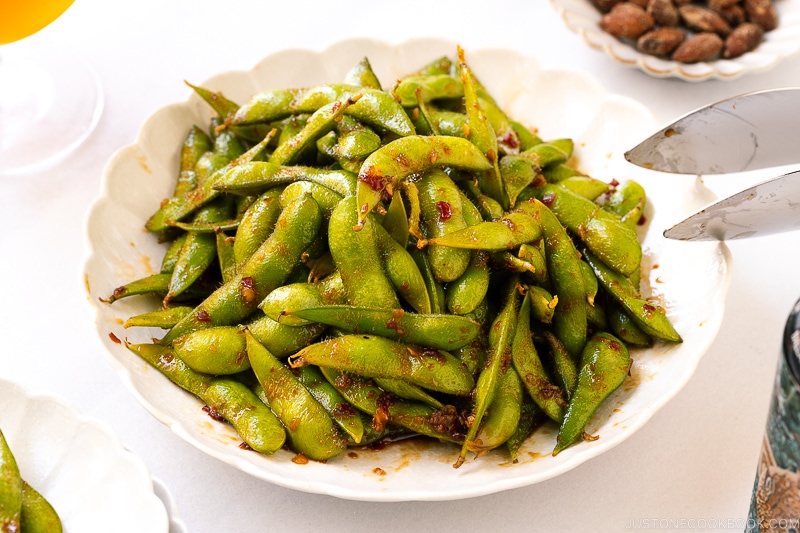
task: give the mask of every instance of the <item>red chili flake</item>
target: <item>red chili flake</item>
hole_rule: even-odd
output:
[[[617,179],[612,179],[610,183],[609,181],[609,186],[612,188],[616,188],[620,184]]]
[[[349,403],[345,402],[338,402],[333,409],[332,413],[337,416],[352,416],[356,414],[355,410]]]
[[[645,224],[646,224],[647,221],[645,216],[643,215],[642,214],[640,218],[637,222],[637,225],[641,226]]]
[[[110,339],[114,342],[118,344],[122,344],[121,340],[112,332],[111,331],[108,335]]]
[[[211,317],[207,311],[202,309],[195,313],[195,319],[199,322],[211,322]]]
[[[224,419],[220,413],[213,408],[207,405],[206,405],[201,409],[205,412],[213,419],[220,422],[224,421]]]
[[[520,146],[519,140],[517,136],[514,132],[510,132],[502,137],[500,143],[510,148],[515,149]]]
[[[542,203],[546,205],[546,206],[550,206],[554,203],[556,198],[556,194],[554,193],[546,193],[542,198]]]
[[[116,288],[115,288],[113,292],[113,297],[116,299],[122,297],[127,291],[127,287],[125,286],[121,286]]]
[[[386,323],[385,325],[388,329],[397,330],[398,328],[398,324],[396,319],[394,318],[390,318]]]
[[[243,450],[245,450],[250,451],[254,449],[248,444],[245,442],[241,442],[238,447]]]
[[[248,277],[243,277],[240,283],[240,293],[245,303],[249,303],[255,300],[257,296],[255,289],[255,283],[252,277],[246,276]]]
[[[644,304],[643,307],[644,311],[648,314],[646,315],[651,315],[656,312],[656,307],[650,304]]]
[[[445,201],[439,201],[436,205],[439,212],[439,218],[441,221],[445,221],[449,220],[452,216],[452,207],[450,203]]]
[[[373,191],[380,191],[385,188],[386,178],[379,174],[373,167],[369,167],[366,171],[359,173],[358,180],[368,185]]]

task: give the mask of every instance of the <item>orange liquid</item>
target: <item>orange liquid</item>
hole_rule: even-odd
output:
[[[0,0],[0,44],[10,43],[24,38],[42,29],[64,13],[74,0]]]

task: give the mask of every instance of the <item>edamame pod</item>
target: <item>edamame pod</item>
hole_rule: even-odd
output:
[[[231,325],[245,319],[257,306],[267,294],[282,284],[290,275],[295,268],[303,251],[308,247],[316,236],[320,226],[322,217],[317,203],[308,195],[298,199],[287,207],[281,214],[271,235],[241,268],[241,272],[234,278],[220,287],[195,308],[193,312],[177,323],[160,342],[166,345],[178,337],[192,331],[218,325]]]
[[[621,221],[617,215],[565,188],[550,184],[537,188],[536,195],[556,216],[563,225],[574,234],[601,260],[613,269],[625,275],[629,275],[638,269],[641,261],[642,251],[635,230]]]
[[[326,324],[348,332],[375,335],[412,344],[443,350],[457,349],[469,343],[476,338],[480,330],[480,324],[466,317],[446,314],[422,314],[405,312],[401,309],[384,309],[357,307],[346,305],[330,305],[294,309],[286,314],[309,321]]]
[[[285,166],[263,161],[252,161],[228,169],[215,180],[214,185],[215,190],[241,195],[256,195],[277,186],[282,186],[298,181],[311,181],[327,187],[344,196],[356,193],[357,183],[355,174],[344,170],[335,170],[318,168],[299,165],[291,166]]]
[[[250,365],[244,345],[243,332],[237,331],[235,335],[241,338],[237,338],[228,334],[228,329],[224,327],[219,327],[200,330],[173,340],[172,346],[176,355],[181,359],[194,371],[214,375],[229,375],[248,370]]]
[[[526,291],[519,311],[517,324],[512,346],[512,359],[514,367],[529,395],[549,418],[559,423],[562,421],[567,403],[565,396],[561,388],[552,383],[542,363],[533,341],[530,328],[531,312],[531,291]]]
[[[217,420],[223,419],[229,422],[248,446],[261,453],[272,454],[283,446],[285,439],[285,431],[273,413],[253,392],[240,382],[223,378],[217,379],[205,374],[195,372],[176,356],[172,348],[155,344],[126,344],[127,347],[157,369],[173,382],[188,392],[196,396],[206,404],[210,415]]]
[[[361,231],[353,230],[358,218],[354,195],[342,200],[333,211],[329,224],[328,239],[330,251],[341,275],[348,303],[360,307],[378,307],[392,309],[400,307],[396,294],[380,262],[378,245],[372,228],[378,224],[373,220],[365,220],[365,228]]]
[[[423,403],[400,399],[375,385],[372,381],[356,375],[352,375],[333,368],[322,367],[321,371],[328,381],[336,387],[354,407],[372,416],[371,430],[382,432],[393,424],[407,428],[416,433],[432,437],[442,441],[459,443],[462,430],[457,414],[452,406],[446,406],[442,409],[436,410],[432,407]]]
[[[16,461],[8,443],[0,429],[0,531],[11,533],[19,531],[22,500],[22,482]]]
[[[253,202],[244,214],[235,235],[233,246],[233,251],[236,264],[240,266],[244,264],[270,235],[274,228],[281,211],[279,200],[281,188],[275,187],[264,192]]]
[[[557,437],[557,441],[553,454],[554,456],[578,440],[584,432],[584,428],[600,405],[612,392],[618,388],[627,376],[630,368],[631,362],[627,349],[623,343],[608,333],[598,333],[590,338],[582,355],[581,367],[576,388],[571,398]]]
[[[351,334],[333,338],[310,345],[289,358],[290,365],[294,367],[311,364],[323,367],[333,367],[367,377],[401,378],[431,390],[462,396],[469,394],[474,385],[474,381],[464,365],[448,353],[440,350],[404,344],[374,335]]]
[[[281,421],[286,430],[292,448],[312,460],[327,460],[343,452],[347,446],[347,440],[341,435],[335,423],[327,412],[293,374],[245,329],[248,358],[269,403],[269,407]]]
[[[493,400],[488,408],[476,437],[467,444],[469,451],[475,452],[478,457],[504,444],[515,432],[519,423],[524,392],[520,378],[512,366],[502,370],[498,380],[497,390]]]
[[[483,418],[493,401],[499,386],[500,377],[504,369],[508,369],[511,364],[511,348],[517,321],[517,309],[518,297],[516,276],[512,276],[507,282],[506,296],[503,308],[492,323],[489,333],[489,358],[485,366],[480,373],[475,388],[474,401],[469,428],[460,453],[454,465],[456,469],[463,463],[478,434]]]
[[[448,166],[476,171],[491,170],[492,165],[478,148],[468,140],[456,137],[410,135],[387,143],[367,157],[358,173],[357,196],[357,209],[359,220],[359,225],[363,225],[367,215],[380,201],[385,190],[413,174],[419,174],[435,166]]]
[[[586,249],[583,253],[584,259],[593,269],[600,284],[615,301],[624,308],[639,328],[647,334],[657,338],[673,342],[682,342],[682,338],[671,323],[663,307],[641,298],[633,283],[626,277],[613,270]]]
[[[291,370],[298,380],[328,413],[336,424],[357,444],[361,443],[364,435],[364,427],[361,416],[347,401],[336,388],[327,381],[317,366],[305,366]]]
[[[431,241],[444,237],[467,227],[463,213],[461,200],[463,195],[447,174],[440,170],[435,169],[426,173],[417,183],[420,201],[420,213],[426,239],[420,242],[428,243],[426,250],[432,271],[437,280],[443,283],[454,281],[463,274],[469,264],[471,255],[467,250],[447,246],[441,247]]]
[[[22,480],[21,518],[20,525],[20,529],[21,533],[61,533],[63,529],[61,520],[57,512],[47,499],[32,487],[24,480]]]

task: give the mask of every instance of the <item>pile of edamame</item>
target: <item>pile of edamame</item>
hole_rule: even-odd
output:
[[[22,478],[15,457],[1,430],[0,433],[0,531],[5,532],[28,533],[61,533],[62,525],[59,515],[47,499]]]
[[[643,188],[634,181],[606,183],[581,173],[573,164],[571,139],[544,140],[505,113],[468,66],[460,47],[455,57],[441,57],[383,88],[366,57],[339,82],[312,87],[266,90],[241,105],[202,87],[192,87],[216,112],[209,126],[191,128],[183,144],[174,192],[147,221],[145,227],[168,246],[159,273],[119,286],[106,302],[136,295],[156,295],[161,304],[154,311],[129,318],[125,326],[160,327],[168,331],[159,341],[125,345],[205,404],[208,414],[235,427],[247,448],[269,455],[286,446],[296,453],[295,461],[327,461],[351,447],[417,434],[454,444],[454,465],[501,447],[516,462],[521,443],[543,423],[559,426],[554,454],[591,436],[584,429],[598,407],[628,377],[631,361],[628,347],[682,341],[662,308],[641,296],[639,285],[642,250],[636,234],[647,201]]]

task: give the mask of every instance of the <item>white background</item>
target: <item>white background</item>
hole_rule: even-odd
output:
[[[84,145],[52,169],[0,182],[0,374],[37,392],[55,393],[73,402],[82,413],[104,421],[170,490],[189,532],[324,531],[621,531],[632,525],[657,527],[661,519],[686,527],[722,523],[722,529],[740,530],[747,513],[784,322],[800,291],[796,262],[797,233],[732,242],[733,273],[723,325],[716,340],[686,387],[638,433],[607,453],[559,477],[533,486],[468,500],[444,502],[364,503],[298,492],[268,484],[210,458],[181,440],[142,408],[113,371],[95,340],[82,274],[84,216],[91,201],[99,194],[102,169],[113,152],[134,140],[142,121],[161,106],[189,97],[183,79],[198,83],[223,70],[248,69],[266,54],[285,48],[322,49],[343,38],[374,37],[396,44],[413,37],[436,36],[456,41],[465,48],[506,47],[536,56],[544,66],[564,66],[582,70],[598,78],[609,91],[634,98],[649,107],[661,125],[702,105],[751,90],[800,84],[800,58],[789,58],[771,71],[734,80],[697,83],[652,78],[587,47],[578,36],[568,31],[547,0],[467,2],[421,0],[356,2],[161,1],[111,2],[100,0],[77,0],[61,19],[37,35],[77,51],[93,66],[103,84],[107,106],[96,130]]]

